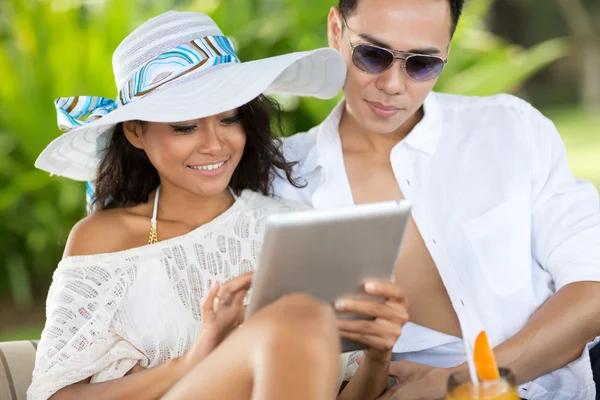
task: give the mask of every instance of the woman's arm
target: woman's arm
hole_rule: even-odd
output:
[[[238,327],[244,314],[243,300],[247,293],[254,274],[248,273],[233,279],[222,285],[216,282],[211,286],[203,304],[203,327],[192,348],[184,355],[159,366],[148,369],[141,368],[136,372],[118,379],[97,383],[91,383],[87,380],[64,387],[56,392],[50,399],[76,399],[87,398],[100,400],[127,399],[133,398],[143,400],[160,398],[200,362],[233,331]],[[222,299],[215,304],[215,298]]]
[[[89,383],[81,382],[65,387],[54,394],[50,399],[55,400],[60,400],[81,399],[85,398],[101,400],[140,399],[138,400],[153,399],[157,399],[161,397],[191,369],[183,360],[178,358],[156,367],[148,369],[117,379],[105,382],[97,383]]]
[[[379,360],[375,360],[365,357],[361,362],[355,374],[344,388],[338,397],[338,400],[365,399],[375,399],[384,392],[387,386],[388,375],[391,359],[391,351],[388,356]]]

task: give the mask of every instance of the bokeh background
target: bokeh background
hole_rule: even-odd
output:
[[[112,51],[127,34],[149,18],[170,9],[199,11],[211,14],[226,35],[234,39],[240,58],[246,60],[326,46],[326,15],[336,0],[0,0],[0,340],[34,339],[39,337],[44,321],[44,302],[53,271],[60,259],[66,238],[72,225],[85,214],[85,196],[83,184],[53,177],[32,167],[37,155],[59,133],[52,101],[58,96],[99,95],[112,98],[116,95],[111,64]],[[465,14],[454,39],[450,62],[436,87],[438,91],[471,95],[486,95],[504,92],[516,94],[540,109],[556,123],[568,148],[571,167],[577,177],[590,180],[600,187],[600,2],[596,0],[468,0]],[[301,100],[281,97],[285,110],[285,126],[288,133],[303,131],[319,123],[337,101]]]

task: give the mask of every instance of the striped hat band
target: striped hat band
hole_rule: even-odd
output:
[[[59,127],[66,132],[53,140],[41,153],[35,163],[36,167],[52,174],[82,181],[94,179],[116,126],[121,123],[134,120],[163,123],[201,119],[239,108],[261,95],[282,94],[297,96],[311,96],[324,99],[336,96],[342,88],[345,81],[347,67],[343,56],[336,50],[328,48],[285,54],[244,62],[238,59],[232,43],[209,16],[201,13],[169,11],[150,19],[135,29],[120,42],[113,54],[112,63],[117,97],[81,96],[60,98],[55,101]]]
[[[203,71],[220,65],[241,62],[236,54],[231,40],[223,36],[206,36],[166,51],[141,65],[120,90],[116,100],[109,99],[98,96],[79,96],[58,98],[55,102],[58,116],[58,125],[61,130],[67,131],[95,121],[101,118],[117,108],[133,102],[148,95],[159,88],[194,71]]]

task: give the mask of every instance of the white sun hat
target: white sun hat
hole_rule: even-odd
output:
[[[238,59],[230,39],[225,38],[216,24],[207,14],[169,11],[147,21],[123,40],[113,54],[113,67],[118,93],[116,100],[92,96],[60,98],[55,101],[59,127],[67,132],[57,138],[46,147],[37,159],[35,166],[52,174],[82,181],[93,179],[109,136],[117,123],[132,120],[159,122],[174,122],[202,118],[233,109],[247,103],[260,95],[277,93],[322,98],[333,98],[342,88],[346,75],[346,65],[340,53],[333,49],[324,48],[306,52],[300,52],[242,63]]]

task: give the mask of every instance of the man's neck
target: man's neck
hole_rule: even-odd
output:
[[[345,106],[339,126],[339,132],[344,152],[352,152],[375,153],[389,154],[393,148],[410,134],[413,129],[423,119],[423,107],[421,107],[398,128],[393,132],[386,134],[371,132],[365,129],[358,122],[352,113]]]

